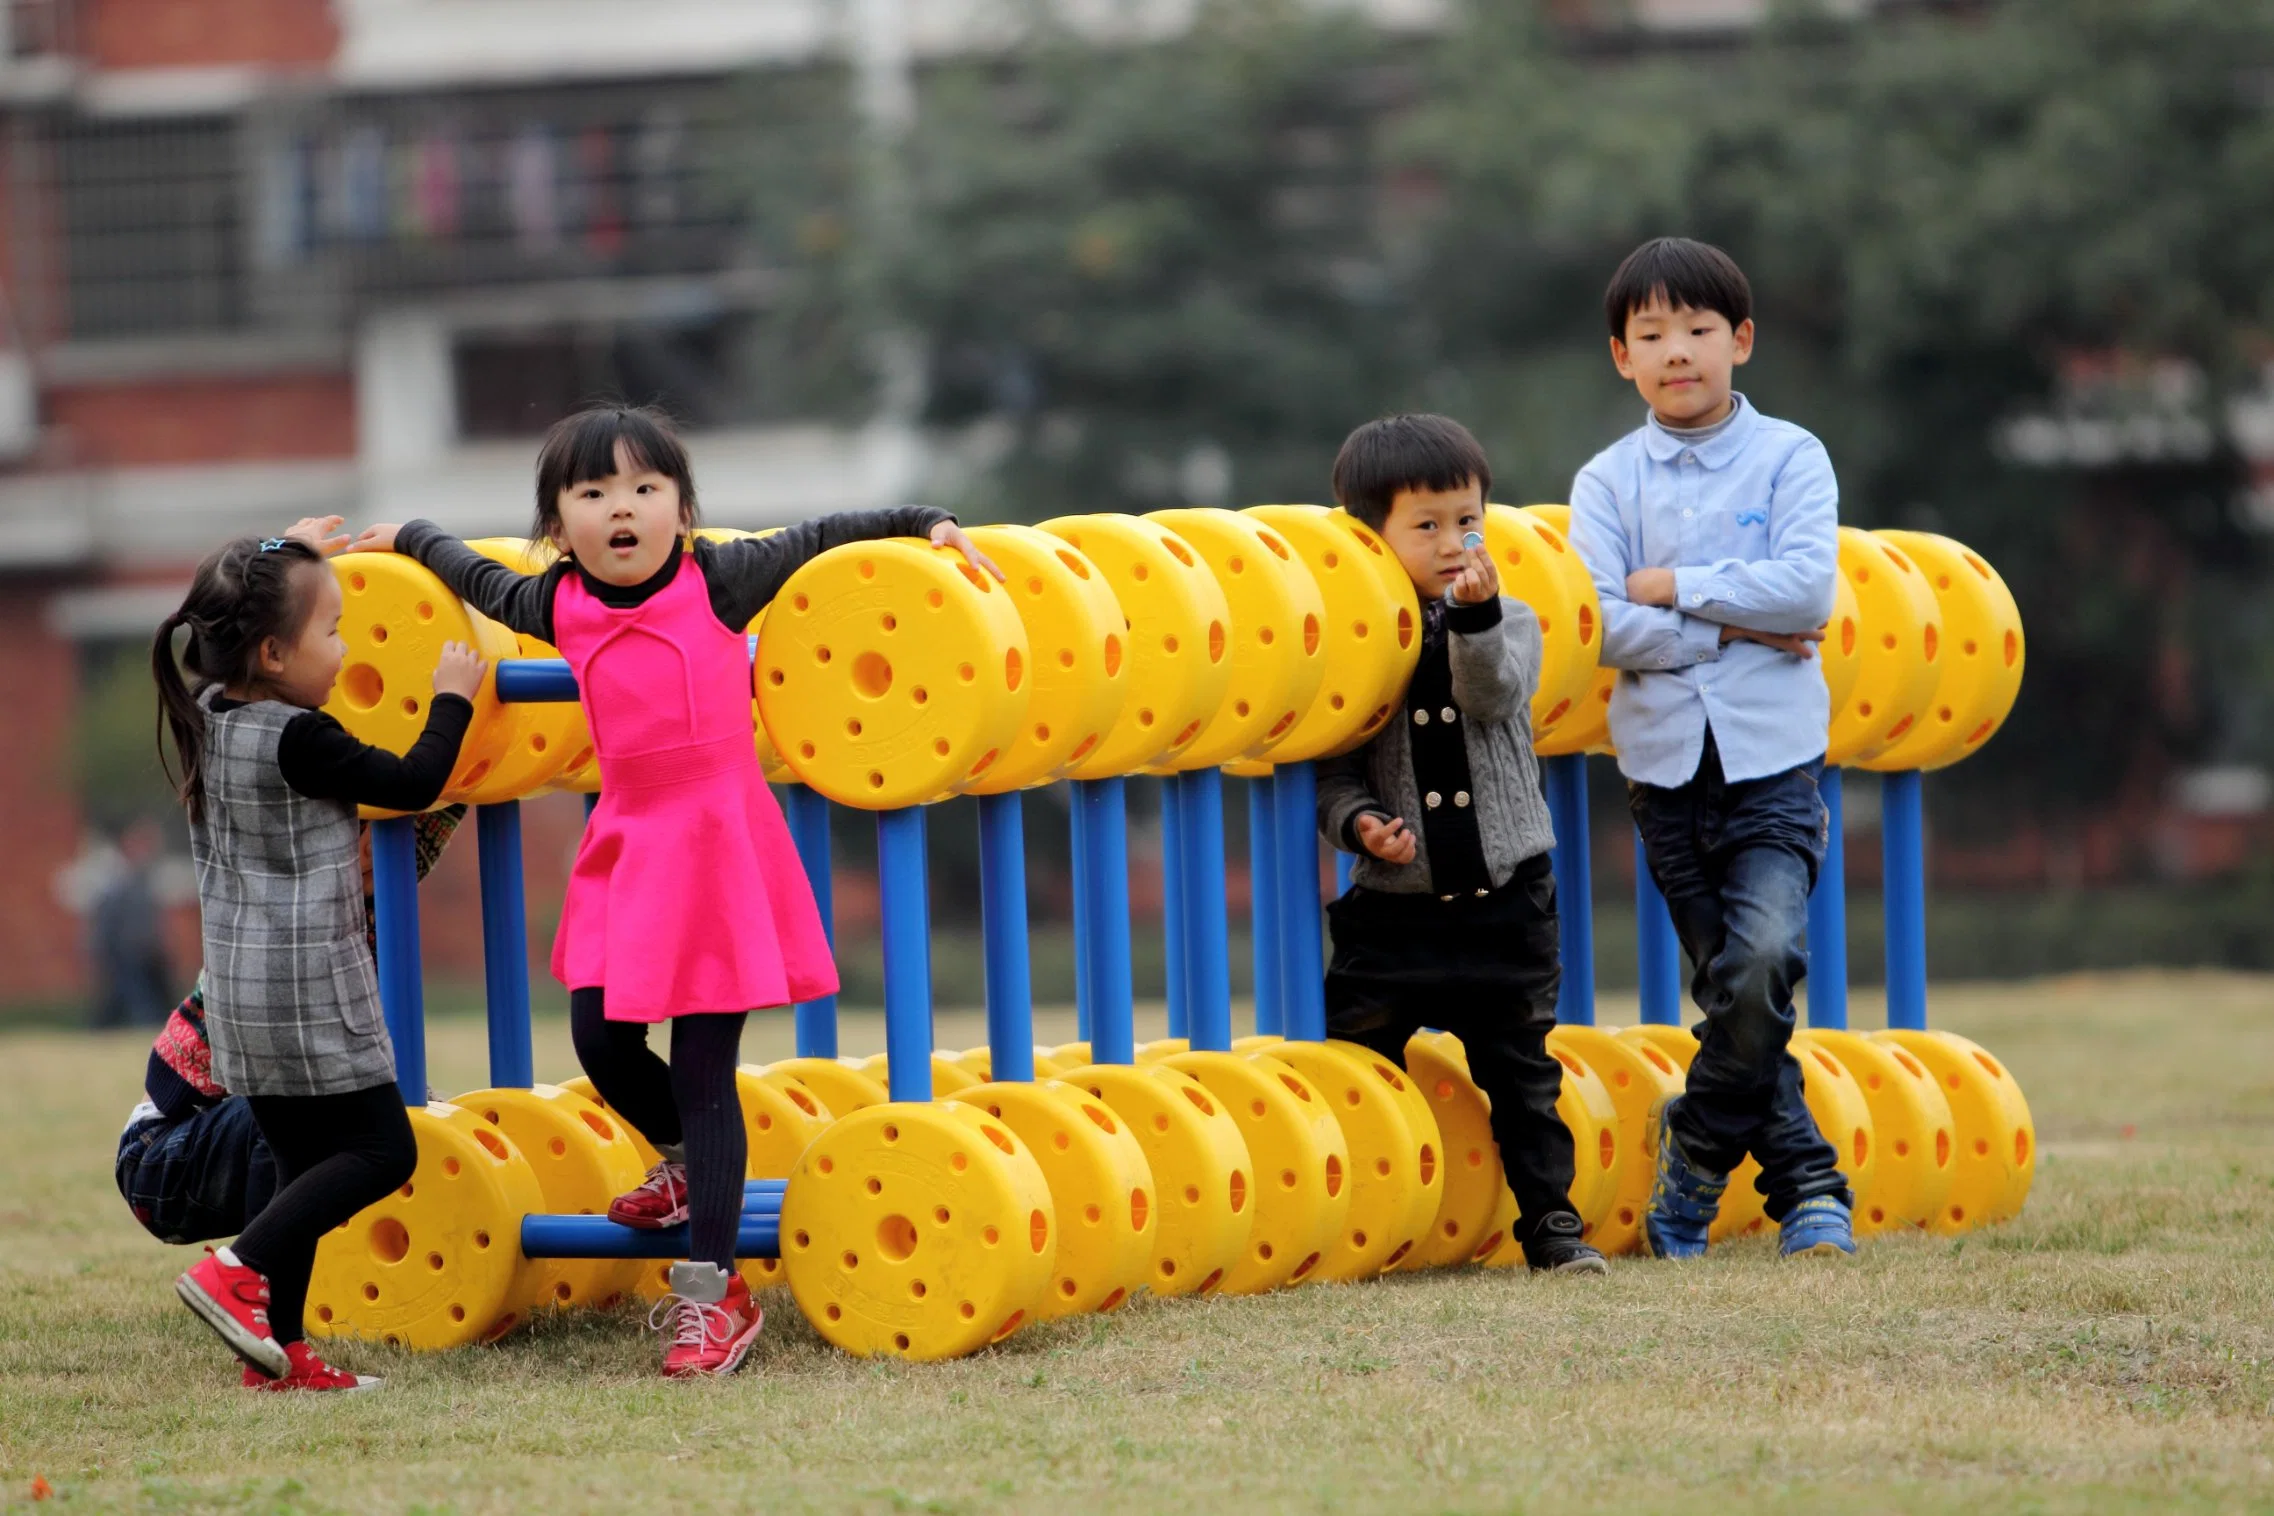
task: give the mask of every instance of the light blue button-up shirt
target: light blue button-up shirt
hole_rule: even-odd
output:
[[[1709,723],[1726,777],[1733,782],[1779,773],[1825,754],[1830,712],[1820,664],[1749,641],[1721,642],[1723,626],[1787,635],[1824,626],[1833,609],[1837,560],[1837,484],[1822,443],[1798,426],[1763,416],[1740,396],[1729,426],[1707,439],[1693,442],[1654,418],[1592,459],[1575,478],[1571,493],[1573,545],[1596,583],[1602,614],[1602,663],[1621,670],[1608,713],[1621,770],[1631,781],[1672,788],[1696,774]],[[1676,607],[1636,606],[1625,596],[1628,574],[1645,567],[1672,568],[1676,578]]]

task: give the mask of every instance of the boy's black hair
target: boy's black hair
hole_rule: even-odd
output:
[[[1748,279],[1733,259],[1720,248],[1687,238],[1660,237],[1640,245],[1622,261],[1612,278],[1604,296],[1604,312],[1611,337],[1625,341],[1627,317],[1661,298],[1671,307],[1714,311],[1726,317],[1733,329],[1752,317],[1752,296]]]
[[[532,541],[548,541],[560,521],[559,498],[562,491],[584,482],[608,479],[618,473],[616,450],[621,442],[634,469],[655,471],[673,479],[679,490],[683,525],[690,529],[699,523],[695,486],[687,453],[665,413],[651,406],[602,405],[576,412],[555,423],[546,434],[538,460]]]
[[[1431,414],[1407,414],[1381,418],[1358,427],[1344,442],[1333,465],[1332,486],[1336,500],[1348,513],[1378,531],[1383,528],[1395,497],[1403,490],[1454,491],[1474,482],[1483,497],[1490,497],[1491,471],[1482,446],[1463,425],[1447,417]]]

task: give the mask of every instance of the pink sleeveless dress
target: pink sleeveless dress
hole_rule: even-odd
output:
[[[568,988],[603,987],[610,1020],[653,1022],[684,1014],[780,1006],[836,992],[839,982],[814,899],[779,807],[763,778],[752,743],[751,667],[745,634],[726,628],[712,611],[700,565],[690,554],[668,586],[637,607],[609,608],[572,575],[562,580],[553,609],[558,645],[577,678],[600,764],[603,788],[576,857],[552,956],[552,972]]]

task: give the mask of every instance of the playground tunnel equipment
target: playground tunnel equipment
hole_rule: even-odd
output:
[[[1424,1030],[1399,1065],[1325,1033],[1314,760],[1347,751],[1399,720],[1423,625],[1413,586],[1378,535],[1339,510],[1278,505],[1085,516],[972,530],[1003,581],[919,540],[851,543],[801,566],[752,629],[754,739],[828,922],[831,804],[876,814],[886,1030],[882,1057],[840,1057],[833,999],[795,1007],[797,1057],[738,1071],[750,1160],[737,1248],[753,1284],[784,1284],[820,1335],[848,1352],[929,1360],[971,1353],[1038,1320],[1118,1308],[1133,1295],[1238,1294],[1422,1268],[1522,1263],[1484,1097],[1454,1036]],[[602,1214],[657,1156],[584,1082],[533,1080],[518,798],[546,787],[594,792],[601,781],[571,675],[554,650],[475,615],[408,557],[337,558],[349,655],[330,710],[360,737],[402,751],[417,735],[442,642],[467,641],[492,661],[445,801],[475,805],[488,994],[490,1087],[427,1104],[415,873],[408,820],[374,818],[380,990],[421,1152],[412,1181],[325,1239],[308,1303],[314,1330],[437,1348],[495,1337],[533,1313],[659,1293],[685,1232],[621,1229]],[[2034,1131],[2020,1088],[1987,1049],[1927,1027],[1920,778],[1988,741],[2017,697],[2024,652],[2015,602],[1987,562],[1939,535],[1842,529],[1838,597],[1820,658],[1833,709],[1824,782],[1832,852],[1811,900],[1809,1026],[1794,1039],[1809,1104],[1856,1193],[1858,1231],[1962,1231],[2016,1214],[2034,1175]],[[1489,507],[1486,538],[1505,590],[1538,613],[1545,659],[1531,714],[1555,822],[1565,970],[1552,1051],[1579,1160],[1571,1201],[1605,1253],[1633,1251],[1652,1170],[1643,1135],[1652,1105],[1680,1090],[1696,1041],[1679,1023],[1679,957],[1664,902],[1639,866],[1641,1024],[1595,1026],[1584,755],[1608,745],[1598,601],[1567,540],[1565,506]],[[925,806],[955,793],[977,796],[988,1045],[957,1055],[932,1048]],[[1069,784],[1080,1042],[1037,1049],[1031,1024],[1022,799],[1028,789]],[[1888,1028],[1868,1034],[1847,1028],[1840,765],[1884,773]],[[1124,784],[1131,773],[1162,777],[1170,1038],[1134,1044]],[[1256,1024],[1235,1039],[1228,979],[1223,774],[1248,782]],[[1750,1163],[1727,1190],[1717,1237],[1764,1226]],[[541,567],[521,543],[476,544],[527,572]]]

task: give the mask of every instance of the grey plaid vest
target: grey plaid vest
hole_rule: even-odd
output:
[[[277,764],[281,733],[301,710],[272,700],[214,712],[210,687],[198,697],[206,709],[206,750],[201,773],[202,815],[190,830],[198,882],[205,958],[206,1018],[215,1081],[234,1094],[305,1097],[350,1092],[394,1081],[394,1056],[378,999],[375,967],[365,939],[357,809],[349,803],[311,799],[289,788]]]

